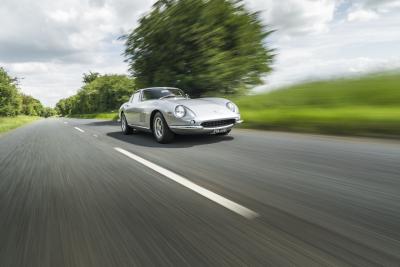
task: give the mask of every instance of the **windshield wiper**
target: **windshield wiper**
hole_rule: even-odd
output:
[[[166,98],[172,97],[176,97],[176,95],[170,94],[171,95],[167,95],[159,98],[159,100]]]

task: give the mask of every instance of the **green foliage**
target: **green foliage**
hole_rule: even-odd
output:
[[[0,116],[14,116],[24,114],[22,115],[35,116],[45,116],[56,113],[49,108],[44,108],[40,101],[28,95],[20,93],[16,83],[18,79],[14,78],[11,78],[4,69],[0,67]]]
[[[0,67],[0,116],[14,116],[20,114],[22,106],[22,99],[17,87],[15,84],[15,79],[11,78],[4,69]]]
[[[394,73],[388,73],[384,74],[377,74],[350,79],[343,79],[305,83],[278,90],[265,94],[250,96],[238,99],[240,105],[244,108],[255,110],[270,108],[314,106],[324,107],[356,105],[367,106],[400,106],[400,74]]]
[[[42,116],[42,114],[45,108],[43,106],[40,101],[32,97],[27,95],[21,94],[22,100],[22,107],[21,114],[27,115],[30,116]]]
[[[243,127],[283,130],[340,134],[369,135],[367,136],[382,135],[391,135],[400,136],[400,74],[381,74],[367,76],[355,79],[346,79],[315,82],[302,84],[264,94],[238,98],[235,102],[239,107],[245,123]]]
[[[0,117],[0,133],[3,133],[16,128],[23,125],[34,121],[39,119],[41,117],[32,116],[18,115],[20,116],[8,117]]]
[[[99,76],[90,82],[86,84],[79,90],[77,94],[68,98],[60,100],[56,105],[56,109],[59,114],[63,116],[74,114],[81,114],[105,112],[118,109],[122,103],[128,101],[135,88],[134,80],[124,75],[102,75],[104,76]]]
[[[130,65],[130,70],[135,77],[139,87],[156,86],[173,86],[181,88],[194,97],[206,94],[233,94],[262,83],[261,76],[269,72],[273,56],[271,50],[267,49],[264,40],[272,32],[266,30],[262,24],[258,13],[252,13],[246,10],[242,1],[224,0],[161,0],[156,2],[148,15],[141,18],[139,25],[133,32],[126,36],[126,47],[125,54]]]
[[[369,106],[365,107],[357,106],[319,108],[319,107],[311,107],[285,108],[275,108],[256,111],[254,110],[243,109],[242,116],[245,122],[243,127],[264,129],[319,133],[373,136],[390,135],[400,137],[400,107],[394,107]]]
[[[55,109],[49,107],[45,107],[42,112],[41,115],[41,116],[46,118],[51,117],[57,115],[57,113]]]
[[[100,113],[82,114],[73,114],[69,116],[75,118],[90,119],[100,119],[111,120],[115,121],[118,120],[119,116],[118,117],[118,112],[109,112],[105,113]]]
[[[86,84],[88,84],[93,81],[100,76],[100,74],[96,72],[91,72],[91,70],[88,74],[84,73],[83,76],[83,82]]]

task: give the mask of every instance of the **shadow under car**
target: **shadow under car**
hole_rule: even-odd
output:
[[[197,146],[223,142],[231,141],[235,138],[231,136],[205,135],[176,135],[174,141],[170,143],[166,144],[161,144],[156,141],[151,133],[143,132],[137,132],[131,135],[125,135],[120,131],[115,132],[111,132],[107,133],[107,136],[135,145],[149,147],[162,147],[177,148],[181,148]]]

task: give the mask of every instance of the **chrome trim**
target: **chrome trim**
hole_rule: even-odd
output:
[[[143,126],[136,125],[132,124],[128,125],[135,128],[140,128],[148,130],[150,130],[150,128]]]
[[[203,129],[210,130],[216,130],[221,129],[230,128],[234,126],[234,124],[228,124],[230,125],[226,125],[218,127],[203,127]]]
[[[228,124],[230,125],[226,125],[218,127],[212,127],[194,126],[189,126],[191,125],[183,126],[170,126],[168,127],[172,129],[183,130],[197,129],[212,130],[216,130],[221,129],[230,128],[234,126],[234,124]]]
[[[185,126],[169,126],[169,128],[174,129],[201,129],[205,128],[202,126],[198,126],[189,125]]]

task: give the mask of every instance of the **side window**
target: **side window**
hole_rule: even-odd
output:
[[[135,103],[139,102],[139,97],[140,93],[139,92],[135,92],[137,93],[134,93],[130,100],[131,103]]]
[[[150,92],[151,94],[150,90],[144,90],[142,93],[142,101],[145,101],[150,99],[151,95]]]

